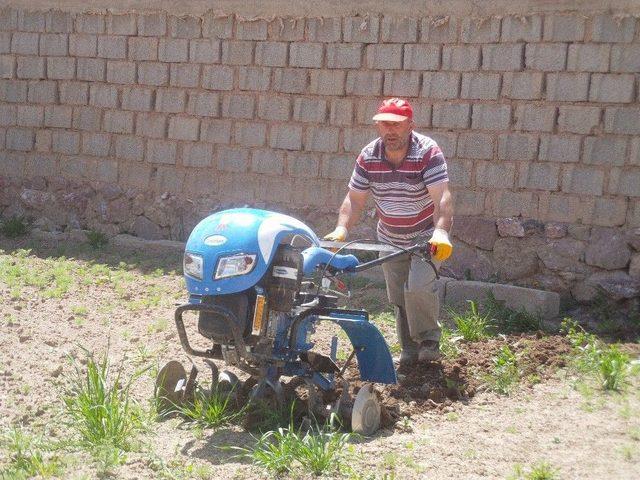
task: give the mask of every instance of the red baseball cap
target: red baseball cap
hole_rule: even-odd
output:
[[[398,98],[389,98],[391,99],[384,100],[377,110],[377,114],[373,116],[373,121],[389,121],[400,122],[408,119],[412,119],[413,113],[412,108],[408,101]]]

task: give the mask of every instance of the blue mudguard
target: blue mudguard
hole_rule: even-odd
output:
[[[305,276],[311,276],[318,265],[324,265],[328,264],[338,270],[348,271],[359,265],[359,260],[353,254],[345,255],[335,254],[330,251],[320,247],[309,247],[302,252],[303,260],[303,272]]]

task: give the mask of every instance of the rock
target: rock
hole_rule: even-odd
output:
[[[475,246],[484,250],[492,250],[494,242],[498,238],[496,224],[495,220],[476,217],[462,216],[464,217],[456,217],[453,232],[454,236],[468,244]]]
[[[154,240],[158,240],[163,238],[162,229],[156,224],[144,216],[138,216],[135,220],[133,226],[133,230],[136,236],[146,239]]]
[[[516,218],[501,218],[496,221],[498,232],[501,237],[525,237],[525,230],[523,225],[520,219]]]
[[[631,258],[631,259],[628,272],[630,277],[634,278],[632,279],[640,280],[640,253],[634,253]]]
[[[125,223],[131,216],[131,202],[125,197],[119,197],[116,199],[107,203],[104,209],[103,216],[104,221],[110,223]]]
[[[53,196],[49,193],[31,189],[23,189],[20,194],[20,199],[24,205],[35,210],[42,210],[44,207],[53,202]]]
[[[626,268],[629,262],[631,255],[631,251],[627,244],[625,235],[620,230],[603,228],[599,229],[594,228],[592,232],[590,242],[585,251],[585,260],[587,264],[610,270]]]
[[[544,232],[544,224],[536,220],[531,219],[525,220],[522,224],[524,230],[525,236],[529,236],[542,235]]]
[[[583,225],[568,225],[567,230],[570,236],[579,240],[586,241],[589,239],[590,235],[591,227]]]
[[[492,265],[489,256],[474,249],[459,241],[454,241],[454,246],[452,256],[441,266],[441,274],[451,276],[459,279],[476,280],[487,280],[495,275],[495,270]]]
[[[41,176],[36,176],[34,177],[28,178],[24,180],[23,185],[25,188],[34,190],[45,191],[47,188],[47,183],[45,178]]]
[[[614,272],[599,272],[590,276],[585,282],[589,286],[593,287],[596,291],[600,288],[610,295],[615,300],[629,299],[640,295],[640,281],[631,277],[627,273],[620,271]]]
[[[119,185],[115,184],[107,184],[100,192],[105,200],[110,201],[114,200],[120,197],[123,193],[123,189]]]
[[[77,191],[72,191],[74,192],[69,192],[62,195],[62,206],[66,209],[72,212],[81,214],[87,209],[89,197],[85,194]]]
[[[566,225],[558,223],[551,222],[544,225],[544,233],[546,238],[553,239],[557,239],[565,237],[567,235],[568,229]]]
[[[525,241],[514,238],[500,238],[495,242],[494,249],[494,265],[500,277],[507,280],[514,280],[535,274],[538,270],[538,256],[536,252],[536,246],[541,242],[535,242]]]
[[[63,371],[63,367],[62,365],[58,365],[51,368],[51,370],[49,372],[50,376],[54,378],[56,378],[60,376],[60,375]]]
[[[630,246],[636,251],[640,251],[640,228],[637,228],[628,232],[627,233],[627,241]]]
[[[557,240],[553,240],[540,246],[537,251],[538,256],[547,268],[551,270],[584,273],[591,271],[583,262],[585,249],[585,243],[581,241],[567,238]]]
[[[62,191],[69,191],[69,182],[66,178],[59,176],[53,176],[48,179],[49,188],[55,192]]]
[[[66,232],[67,240],[76,243],[83,243],[87,241],[87,231],[79,229],[73,229]]]

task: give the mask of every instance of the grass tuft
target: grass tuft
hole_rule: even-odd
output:
[[[503,345],[493,360],[493,367],[491,372],[487,377],[487,382],[492,390],[501,394],[509,394],[513,388],[520,381],[520,374],[518,366],[517,358],[508,345]]]
[[[108,237],[102,232],[94,230],[89,230],[86,234],[88,244],[94,249],[99,249],[105,247],[109,242]]]
[[[534,331],[542,328],[542,322],[540,316],[527,312],[523,307],[519,310],[515,310],[506,306],[504,301],[497,300],[490,290],[483,304],[483,308],[492,319],[495,326],[501,333],[514,333]]]
[[[463,313],[459,313],[451,310],[450,313],[457,330],[464,340],[472,342],[488,338],[491,334],[492,325],[490,315],[481,315],[476,302],[469,300],[469,309]]]
[[[193,401],[181,405],[177,405],[168,413],[177,413],[188,423],[192,423],[201,427],[208,428],[216,428],[234,423],[244,415],[244,409],[239,410],[234,408],[233,400],[234,398],[233,391],[227,392],[214,388],[209,392],[201,388],[197,388],[194,393],[194,397]]]
[[[532,466],[528,472],[525,472],[521,465],[515,465],[513,475],[509,476],[508,480],[560,480],[559,470],[553,467],[549,462],[542,461]]]
[[[29,223],[25,217],[21,216],[14,215],[9,218],[1,221],[0,226],[0,232],[5,236],[9,238],[15,238],[26,235],[29,230]]]
[[[0,438],[0,444],[4,450],[8,452],[8,461],[0,471],[0,478],[16,479],[23,479],[35,477],[46,478],[60,475],[63,470],[62,464],[59,458],[55,455],[51,456],[46,454],[52,449],[50,445],[45,443],[42,438],[34,436],[17,427],[13,427],[3,434]]]

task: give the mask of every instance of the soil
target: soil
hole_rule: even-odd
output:
[[[351,478],[434,478],[451,479],[506,478],[521,464],[525,472],[541,461],[549,462],[558,472],[558,478],[619,479],[639,478],[640,466],[640,381],[634,376],[626,392],[605,394],[577,379],[565,366],[570,347],[564,336],[535,332],[519,335],[500,336],[479,342],[459,343],[459,354],[436,362],[418,363],[398,368],[398,385],[376,386],[385,412],[382,429],[375,436],[356,442]],[[52,439],[72,438],[63,421],[61,398],[76,367],[81,368],[87,351],[99,356],[107,352],[113,366],[122,366],[125,377],[145,368],[150,368],[134,385],[134,397],[144,406],[152,395],[155,368],[175,358],[187,365],[172,321],[175,305],[184,302],[185,292],[180,273],[180,258],[173,252],[160,250],[122,251],[109,246],[99,250],[46,237],[37,241],[0,239],[0,260],[17,265],[18,249],[29,247],[32,271],[44,271],[63,256],[73,265],[83,266],[65,294],[48,298],[45,286],[23,286],[19,294],[0,278],[0,320],[0,429],[4,433],[13,425]],[[167,469],[184,473],[194,466],[206,468],[212,478],[271,478],[266,472],[223,450],[222,446],[245,446],[254,440],[246,428],[239,426],[196,432],[176,418],[157,423],[142,439],[144,447],[128,454],[126,462],[109,473],[112,478],[157,478]],[[500,395],[487,388],[484,378],[492,368],[496,351],[507,344],[518,358],[523,380],[510,395]],[[68,468],[61,478],[95,478],[104,474],[88,455],[79,451],[67,454]],[[357,289],[364,305],[383,308],[384,292],[374,280]],[[113,274],[85,273],[93,266],[106,265],[111,271],[126,270],[118,285]],[[393,325],[383,322],[378,325],[391,347],[396,341]],[[358,390],[358,372],[356,363],[344,374]],[[635,359],[640,351],[636,342],[624,346]],[[292,381],[288,387],[292,392],[301,382]],[[5,460],[0,449],[0,473]],[[333,333],[320,333],[326,341]]]

